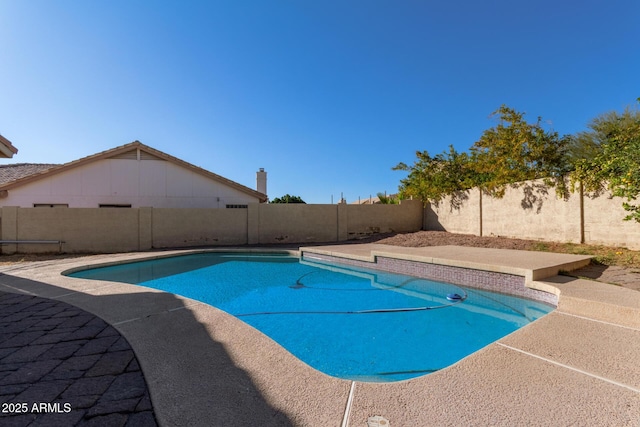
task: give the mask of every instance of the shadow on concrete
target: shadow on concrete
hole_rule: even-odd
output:
[[[583,277],[596,280],[602,278],[607,272],[610,268],[610,266],[602,264],[596,263],[592,261],[589,265],[573,271],[570,274],[576,277]]]
[[[160,425],[171,426],[215,425],[246,427],[250,425],[271,426],[294,426],[292,420],[284,413],[270,404],[246,371],[236,365],[222,343],[212,338],[211,334],[182,300],[170,293],[146,292],[141,286],[141,292],[95,296],[3,273],[0,277],[0,290],[5,292],[24,293],[66,302],[101,318],[114,327],[127,339],[135,353],[147,383],[156,417]],[[260,353],[260,349],[256,349],[256,358]]]

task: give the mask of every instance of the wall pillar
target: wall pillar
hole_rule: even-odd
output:
[[[153,208],[149,207],[140,207],[138,211],[139,212],[138,221],[138,230],[139,244],[138,250],[143,251],[149,250],[153,248],[153,233],[152,228]]]
[[[579,206],[580,226],[580,231],[579,242],[584,245],[585,242],[585,223],[584,200],[584,190],[583,185],[581,180],[579,186]]]
[[[18,207],[14,206],[2,206],[1,229],[1,240],[17,240],[18,222]],[[17,252],[17,244],[3,244],[1,246],[3,254],[13,254]]]
[[[348,240],[348,211],[347,213],[348,206],[346,203],[342,203],[337,204],[337,241],[344,241]]]
[[[260,244],[260,211],[261,205],[257,203],[248,204],[247,221],[247,244]]]
[[[479,227],[478,233],[477,235],[482,237],[483,235],[483,207],[482,203],[483,191],[481,188],[478,188],[479,199],[478,206],[479,204],[479,209],[478,213],[479,221],[478,227]]]

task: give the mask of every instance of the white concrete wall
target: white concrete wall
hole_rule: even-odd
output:
[[[133,208],[148,206],[160,208],[223,208],[228,204],[240,204],[259,203],[258,199],[247,194],[167,161],[158,160],[104,159],[10,190],[7,197],[0,200],[1,206],[33,207],[34,204],[67,204],[71,207],[97,207],[101,204],[131,204]]]

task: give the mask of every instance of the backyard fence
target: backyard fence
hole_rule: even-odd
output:
[[[507,188],[504,198],[493,198],[476,188],[455,194],[436,203],[430,204],[426,207],[424,229],[445,231],[482,236],[498,236],[546,241],[594,244],[625,247],[640,251],[640,223],[622,220],[628,214],[622,207],[623,199],[604,194],[594,198],[586,196],[579,192],[571,193],[568,199],[558,198],[554,189],[547,186],[540,180],[522,182],[518,186]]]
[[[345,241],[379,233],[419,231],[423,226],[423,206],[420,201],[407,200],[398,205],[350,205],[346,204],[328,205],[298,204],[249,204],[247,208],[221,209],[118,208],[35,208],[1,207],[1,227],[2,253],[37,253],[58,251],[59,247],[48,243],[61,242],[60,250],[69,253],[110,253],[167,248],[289,243],[298,244]]]
[[[404,200],[398,205],[372,205],[340,204],[324,205],[302,204],[249,204],[247,208],[230,209],[112,208],[22,208],[5,206],[0,209],[0,237],[2,253],[39,253],[60,251],[70,253],[105,253],[188,247],[279,244],[304,244],[346,241],[380,233],[438,230],[482,236],[498,236],[546,241],[597,244],[640,250],[640,223],[623,220],[627,212],[622,208],[623,200],[606,194],[592,198],[573,192],[567,200],[556,197],[555,190],[546,186],[542,181],[528,181],[516,187],[509,187],[502,199],[493,198],[476,189],[460,192],[437,203],[428,204],[424,210],[421,200]]]

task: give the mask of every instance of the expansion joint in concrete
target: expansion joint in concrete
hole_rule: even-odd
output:
[[[349,425],[349,417],[354,395],[355,393],[356,383],[357,382],[353,381],[351,383],[350,390],[348,398],[346,405],[342,423],[341,422],[341,427],[348,427]]]
[[[570,313],[557,310],[556,313],[559,314],[567,316],[575,317],[580,319],[599,323],[607,325],[631,330],[636,331],[640,331],[640,329],[629,326],[619,324],[605,321],[591,318],[578,315]]]
[[[637,393],[640,393],[640,389],[629,385],[618,382],[577,368],[558,362],[554,361],[538,355],[513,347],[507,345],[499,342],[496,343],[496,344],[506,348],[526,355],[532,357],[575,372],[612,384],[617,386],[622,387]]]

